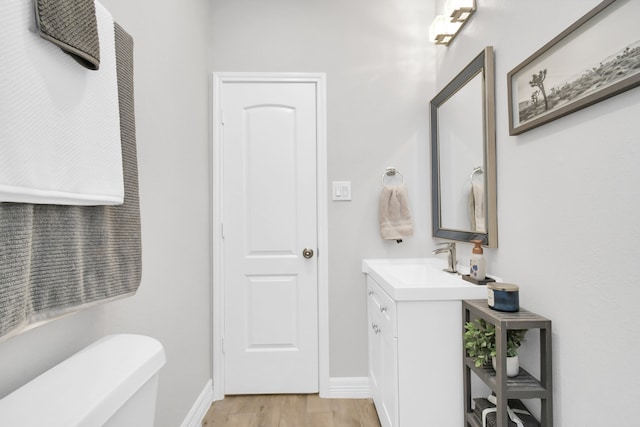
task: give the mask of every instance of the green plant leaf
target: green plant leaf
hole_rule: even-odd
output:
[[[496,355],[495,331],[496,331],[495,325],[488,323],[482,319],[477,319],[472,322],[466,322],[464,326],[465,331],[463,337],[464,347],[469,357],[473,358],[475,366],[479,367],[490,362],[491,357]],[[512,357],[517,355],[517,351],[524,339],[527,330],[507,330],[507,356]]]

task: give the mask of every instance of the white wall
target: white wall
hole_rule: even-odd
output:
[[[507,73],[514,67],[596,5],[599,0],[543,0],[532,2],[501,0],[478,0],[479,10],[450,48],[437,48],[437,87],[441,88],[486,45],[494,45],[496,62],[498,214],[499,248],[485,251],[490,272],[520,285],[521,305],[553,320],[555,426],[634,426],[638,424],[635,414],[640,393],[640,374],[633,367],[640,345],[637,339],[640,322],[637,305],[640,294],[635,264],[639,254],[640,222],[637,215],[640,210],[640,144],[637,121],[640,116],[640,89],[635,89],[515,137],[508,136]],[[535,368],[536,335],[531,335],[522,353],[527,368]],[[468,258],[470,246],[465,246],[461,255]]]
[[[331,377],[365,377],[367,370],[365,283],[360,264],[365,257],[423,256],[430,246],[428,144],[428,100],[434,85],[434,46],[427,42],[428,24],[433,18],[433,4],[420,0],[351,0],[347,2],[339,0],[275,0],[267,2],[256,0],[217,0],[212,3],[212,70],[217,71],[326,72],[327,78],[329,181],[352,181],[352,202],[329,202],[330,372]],[[400,244],[382,241],[379,235],[377,207],[382,175],[388,166],[395,166],[404,174],[409,190],[416,223],[416,236]]]
[[[156,426],[173,427],[180,425],[211,376],[211,359],[209,185],[208,82],[209,2],[205,0],[155,1],[101,0],[117,21],[133,36],[135,44],[135,91],[141,212],[142,219],[143,275],[140,290],[136,296],[85,311],[35,329],[0,344],[0,397],[6,394],[105,334],[122,332],[146,334],[157,338],[164,344],[168,360],[161,374]]]

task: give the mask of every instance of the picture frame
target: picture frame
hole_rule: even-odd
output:
[[[508,73],[509,135],[517,135],[547,123],[640,85],[640,27],[637,23],[637,18],[640,14],[640,0],[604,0],[585,15],[522,62]]]

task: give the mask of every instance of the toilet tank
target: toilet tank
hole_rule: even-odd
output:
[[[166,361],[163,346],[156,340],[146,336],[123,334],[106,336],[87,347],[0,400],[0,426],[25,427],[153,427],[159,371]]]

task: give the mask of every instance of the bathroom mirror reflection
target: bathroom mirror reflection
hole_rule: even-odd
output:
[[[494,67],[493,48],[488,46],[483,51],[431,100],[432,207],[433,236],[458,241],[482,240],[484,246],[497,247],[497,223],[495,121]]]

